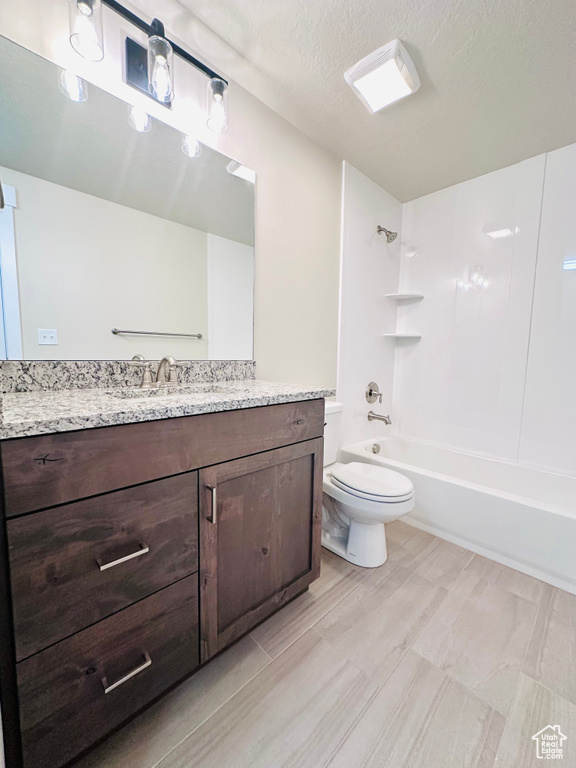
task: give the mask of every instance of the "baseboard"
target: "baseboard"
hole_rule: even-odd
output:
[[[576,584],[552,575],[547,572],[508,557],[462,538],[454,535],[442,529],[423,523],[408,516],[404,516],[401,520],[411,526],[419,529],[494,561],[568,592],[576,595]]]

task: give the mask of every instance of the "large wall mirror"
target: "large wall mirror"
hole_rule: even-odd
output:
[[[1,328],[0,359],[128,359],[138,352],[153,360],[169,353],[180,359],[251,359],[253,355],[254,182],[237,176],[238,164],[204,145],[200,157],[190,157],[182,152],[182,133],[154,119],[148,132],[138,132],[128,122],[130,108],[126,103],[88,83],[86,101],[73,101],[59,88],[62,72],[57,66],[6,39],[0,38],[0,175],[5,204],[0,213]],[[169,336],[115,333],[111,330],[152,332]]]

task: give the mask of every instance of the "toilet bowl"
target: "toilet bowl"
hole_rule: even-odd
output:
[[[339,434],[338,423],[342,406],[337,403],[326,403],[325,462],[323,480],[322,546],[356,565],[372,568],[382,565],[387,559],[386,537],[384,524],[394,521],[411,511],[414,506],[414,488],[412,482],[400,473],[383,467],[357,462],[343,464],[335,461]]]

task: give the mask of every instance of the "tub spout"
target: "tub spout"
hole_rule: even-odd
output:
[[[388,425],[392,423],[389,415],[380,415],[370,410],[367,417],[369,421],[377,420],[381,421]]]

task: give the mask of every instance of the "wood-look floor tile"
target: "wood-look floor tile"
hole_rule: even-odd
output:
[[[350,563],[327,550],[323,550],[320,578],[310,586],[309,590],[254,630],[251,635],[261,647],[273,658],[277,656],[321,618],[342,599],[356,588],[359,583],[369,576],[370,570],[361,568]]]
[[[520,678],[516,697],[504,730],[495,764],[499,768],[538,768],[544,765],[552,764],[567,768],[576,768],[576,706],[523,674]],[[549,725],[559,725],[561,731],[568,739],[563,742],[564,756],[560,759],[548,760],[536,758],[536,743],[531,737]]]
[[[346,598],[332,611],[315,625],[315,629],[335,648],[338,654],[351,660],[380,684],[384,682],[411,644],[439,607],[446,595],[446,590],[417,575],[398,567],[390,572],[389,578],[374,589],[368,579]]]
[[[436,667],[409,650],[336,752],[328,768],[492,768],[497,748],[505,723],[504,717]]]
[[[438,540],[438,544],[420,558],[420,563],[416,568],[417,573],[427,579],[449,589],[456,583],[461,573],[473,556],[471,552],[448,541]]]
[[[473,560],[452,587],[447,598],[414,643],[414,650],[464,684],[493,707],[506,714],[511,705],[530,639],[538,605],[495,585],[484,577]]]
[[[576,704],[576,596],[559,589],[546,585],[546,590],[542,598],[538,615],[524,667],[524,672],[561,696]]]
[[[74,768],[151,768],[182,740],[237,692],[260,671],[270,663],[270,657],[248,636],[230,648],[193,676],[105,742],[78,764]]]
[[[389,554],[402,546],[414,535],[418,529],[399,520],[385,525],[386,539],[388,554]]]
[[[546,586],[544,582],[506,566],[475,554],[472,558],[466,569],[468,573],[475,573],[477,578],[519,596],[532,602],[538,603]]]
[[[331,757],[334,747],[363,711],[377,690],[372,680],[338,653],[313,630],[309,630],[258,675],[215,714],[159,763],[158,768],[322,768]]]

